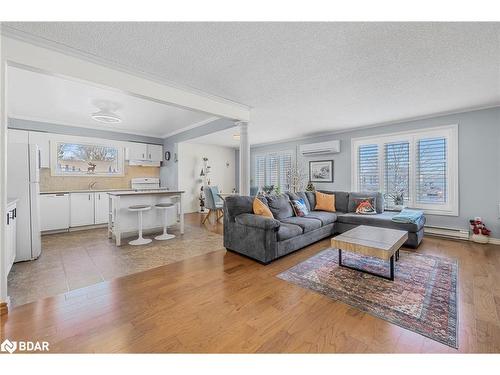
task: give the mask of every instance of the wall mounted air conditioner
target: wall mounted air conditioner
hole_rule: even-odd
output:
[[[325,154],[340,153],[340,140],[333,140],[335,141],[322,142],[309,144],[299,145],[299,151],[302,156],[312,156]]]

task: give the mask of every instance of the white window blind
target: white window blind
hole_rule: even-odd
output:
[[[410,170],[410,145],[408,141],[401,142],[396,142],[386,143],[384,146],[384,191],[386,198],[386,204],[389,204],[401,198],[404,202],[408,203],[410,196],[409,190]]]
[[[293,165],[294,157],[293,151],[284,151],[255,155],[254,159],[255,163],[254,170],[253,185],[261,189],[265,186],[273,185],[277,188],[279,186],[282,191],[287,191],[289,187],[288,176]]]
[[[255,158],[255,168],[254,185],[260,188],[265,185],[265,156],[263,155],[256,155]]]
[[[458,125],[446,126],[407,132],[388,134],[376,137],[357,138],[352,140],[352,191],[383,192],[387,209],[403,204],[407,207],[421,209],[428,213],[448,215],[458,215]]]
[[[417,202],[426,204],[441,203],[446,203],[447,199],[447,145],[446,138],[429,138],[427,139],[422,139],[417,142],[416,156],[417,160],[416,185],[417,192],[416,197]]]
[[[378,145],[375,144],[361,145],[358,150],[358,176],[359,190],[365,192],[378,192],[380,187],[379,178],[378,151]]]

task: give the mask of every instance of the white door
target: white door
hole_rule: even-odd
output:
[[[147,144],[129,142],[127,145],[126,159],[129,160],[146,160],[148,159],[148,155]]]
[[[40,152],[40,168],[50,168],[50,140],[49,142],[50,134],[48,133],[29,131],[29,143],[38,145]]]
[[[79,226],[92,225],[94,224],[94,193],[70,193],[70,227],[75,227]]]
[[[95,192],[95,224],[103,224],[108,223],[109,207],[109,200],[107,192]]]
[[[69,229],[70,217],[70,199],[69,194],[42,194],[40,197],[40,205],[41,227],[42,231]]]
[[[163,147],[160,145],[148,145],[148,160],[154,161],[157,162],[161,162],[163,159]]]

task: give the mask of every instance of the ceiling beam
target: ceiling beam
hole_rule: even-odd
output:
[[[194,110],[234,120],[240,120],[249,121],[250,111],[248,107],[219,98],[171,86],[116,69],[73,56],[2,35],[4,58],[8,65],[18,66],[93,84],[117,90],[137,96],[158,101],[186,109]]]

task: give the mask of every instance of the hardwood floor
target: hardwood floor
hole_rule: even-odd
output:
[[[447,257],[456,257],[459,261],[459,347],[458,351],[321,295],[286,282],[274,276],[329,246],[329,238],[265,266],[231,252],[217,251],[70,292],[14,308],[1,321],[1,339],[49,340],[51,352],[294,352],[373,352],[377,353],[406,352],[454,353],[459,352],[500,352],[500,276],[497,271],[500,266],[500,247],[426,237],[417,251]],[[205,229],[221,234],[222,224],[207,224]],[[188,218],[191,223],[201,225],[202,216],[193,215]]]

